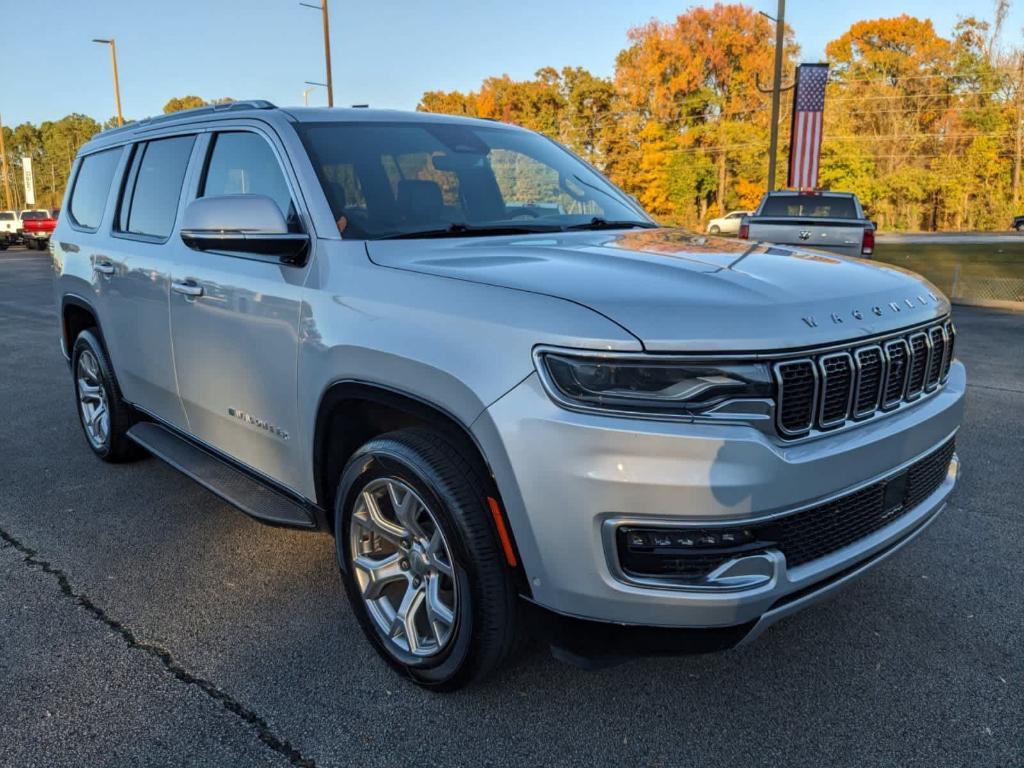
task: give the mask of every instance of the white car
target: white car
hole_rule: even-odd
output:
[[[733,211],[722,217],[716,218],[709,221],[707,229],[707,234],[717,235],[722,234],[737,235],[739,231],[741,221],[744,216],[750,215],[749,211]]]

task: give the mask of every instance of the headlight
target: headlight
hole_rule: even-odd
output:
[[[550,393],[564,406],[666,416],[694,416],[728,400],[771,398],[772,382],[768,366],[761,363],[748,363],[654,360],[649,357],[637,360],[626,357],[595,357],[547,351],[537,354],[542,377]]]

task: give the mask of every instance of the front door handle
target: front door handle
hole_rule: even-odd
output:
[[[93,269],[98,273],[109,276],[113,275],[115,272],[115,267],[111,262],[105,259],[95,261]]]
[[[172,281],[171,286],[172,290],[188,298],[196,298],[202,296],[204,292],[203,287],[193,280],[189,279],[184,281]]]

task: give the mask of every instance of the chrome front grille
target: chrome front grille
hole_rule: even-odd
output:
[[[869,419],[880,412],[894,409],[938,388],[947,379],[953,358],[955,330],[951,322],[946,321],[926,328],[887,339],[880,343],[852,345],[846,349],[774,363],[773,369],[776,382],[776,428],[783,437],[793,439],[807,435],[813,430],[837,429],[851,421]]]

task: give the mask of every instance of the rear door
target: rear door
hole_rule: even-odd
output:
[[[180,428],[186,425],[178,394],[172,359],[168,299],[171,267],[177,248],[171,236],[181,209],[181,192],[189,169],[197,135],[193,133],[163,137],[137,143],[131,147],[126,171],[123,176],[109,236],[94,255],[94,268],[103,287],[107,320],[104,325],[121,389],[130,402]]]
[[[170,310],[174,359],[180,396],[191,433],[202,441],[293,490],[302,486],[306,475],[301,460],[302,438],[298,435],[297,372],[299,341],[299,320],[303,290],[313,256],[302,266],[284,264],[278,258],[245,253],[190,250],[176,237],[177,256],[172,275]],[[205,135],[202,148],[204,161],[189,197],[235,194],[265,194],[275,201],[295,231],[309,231],[308,218],[300,210],[297,184],[278,138],[267,129],[240,126]]]

